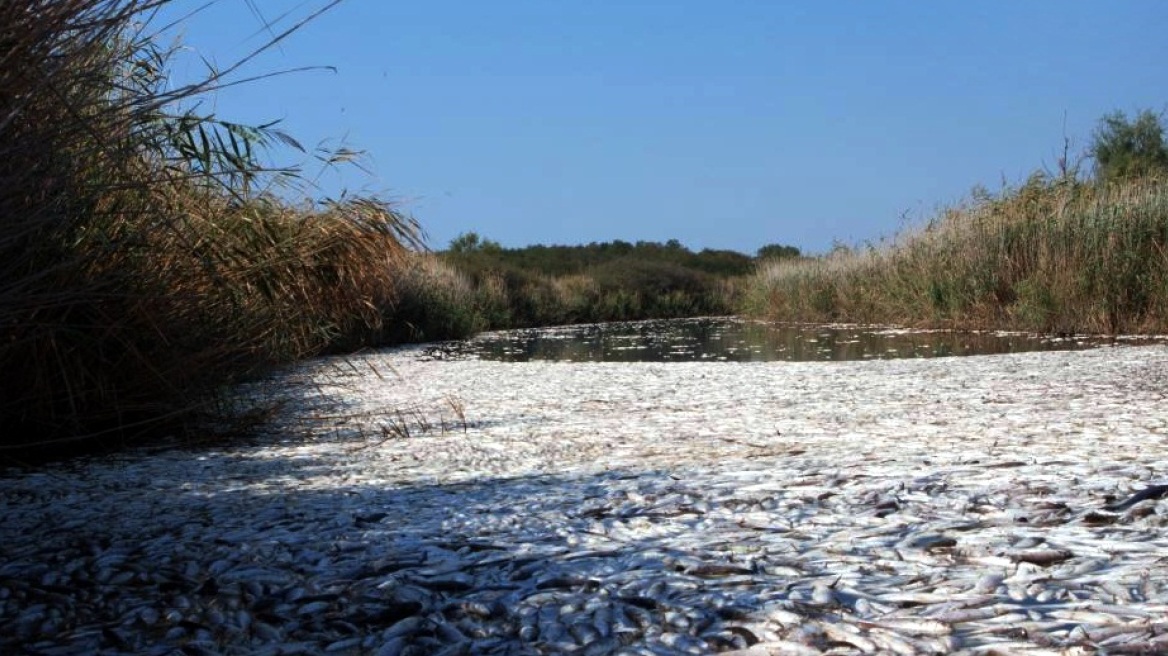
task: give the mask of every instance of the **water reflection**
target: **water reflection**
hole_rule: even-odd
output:
[[[1054,338],[1021,334],[939,331],[910,331],[865,327],[773,324],[734,318],[703,318],[598,324],[487,333],[465,342],[447,343],[429,348],[429,355],[436,357],[477,357],[481,359],[518,362],[535,360],[636,362],[693,361],[828,361],[955,356],[1091,348],[1111,341],[1105,338]]]

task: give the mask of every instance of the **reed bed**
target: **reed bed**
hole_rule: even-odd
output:
[[[214,73],[199,84],[168,90],[164,73],[169,54],[146,29],[154,11],[169,0],[17,0],[0,6],[0,279],[0,454],[123,443],[181,433],[193,418],[225,411],[225,386],[290,361],[380,331],[380,305],[393,294],[392,275],[417,239],[417,224],[375,197],[320,203],[293,201],[267,192],[275,180],[295,181],[294,172],[265,169],[253,153],[283,134],[239,126],[183,109],[185,102],[225,82]]]
[[[741,253],[706,249],[694,253],[675,239],[664,242],[594,242],[584,245],[534,245],[511,249],[471,232],[458,236],[446,251],[425,256],[445,263],[444,270],[458,271],[460,292],[435,295],[434,290],[448,287],[449,274],[433,275],[427,284],[412,289],[403,306],[416,315],[421,314],[439,319],[435,330],[420,329],[424,339],[451,335],[443,329],[449,325],[498,329],[564,325],[568,324],[737,314],[744,280],[754,270],[755,258]],[[456,321],[439,320],[450,313],[456,314]],[[439,271],[428,264],[422,271]],[[426,306],[426,313],[418,312],[419,306]]]
[[[888,246],[840,250],[825,257],[780,261],[761,267],[749,285],[746,304],[751,313],[785,321],[887,323],[926,327],[1012,329],[1050,333],[1135,333],[1168,331],[1168,183],[1161,177],[1100,184],[1036,175],[1020,186],[997,194],[979,193],[963,205],[945,211],[924,226],[902,234]]]
[[[379,343],[392,343],[462,338],[483,330],[521,328],[615,321],[735,314],[740,307],[742,277],[719,277],[672,263],[620,260],[574,273],[553,275],[496,262],[477,262],[442,254],[414,253],[404,264],[395,293],[385,312],[385,327]]]

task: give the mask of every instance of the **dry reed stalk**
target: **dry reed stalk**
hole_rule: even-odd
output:
[[[771,263],[755,274],[748,297],[754,312],[786,321],[844,321],[944,327],[1001,328],[1056,332],[1107,333],[1168,330],[1168,183],[1159,179],[1144,179],[1102,186],[1037,176],[1019,188],[994,196],[983,195],[965,206],[948,210],[925,226],[902,235],[887,247],[836,253],[828,257]]]
[[[384,202],[369,198],[304,208],[251,193],[252,183],[267,172],[250,158],[253,137],[262,145],[265,134],[175,110],[181,101],[222,81],[216,72],[203,83],[168,92],[161,84],[168,53],[159,49],[143,25],[166,0],[19,0],[0,4],[0,369],[0,452],[97,441],[119,443],[182,427],[190,417],[229,406],[221,394],[228,383],[262,373],[274,365],[317,352],[346,337],[379,329],[378,305],[392,294],[391,273],[410,248],[418,245],[418,225]],[[193,135],[207,138],[201,151]]]

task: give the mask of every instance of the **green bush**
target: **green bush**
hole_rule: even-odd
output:
[[[1132,121],[1121,111],[1111,113],[1103,117],[1094,135],[1090,150],[1096,164],[1096,175],[1100,181],[1112,182],[1168,173],[1168,145],[1165,141],[1160,116],[1148,110],[1142,110]]]

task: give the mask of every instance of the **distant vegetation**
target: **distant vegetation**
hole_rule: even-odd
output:
[[[889,246],[838,249],[825,257],[794,259],[762,266],[749,286],[746,305],[751,313],[780,320],[814,322],[832,321],[968,328],[1008,328],[1055,333],[1093,333],[1168,332],[1168,153],[1159,116],[1147,110],[1130,120],[1120,112],[1103,117],[1089,149],[1095,168],[1085,173],[1063,159],[1058,173],[1037,172],[1022,184],[993,193],[978,189],[964,205],[946,210],[920,228],[902,234]]]
[[[1092,141],[1090,153],[1095,163],[1095,179],[1100,182],[1122,182],[1150,177],[1163,179],[1168,171],[1168,146],[1165,142],[1160,116],[1149,110],[1143,110],[1133,119],[1129,120],[1123,112],[1114,112],[1103,117]]]
[[[532,246],[510,249],[474,233],[465,233],[452,241],[448,250],[432,255],[419,255],[386,324],[389,340],[441,339],[465,336],[479,330],[624,320],[734,314],[740,310],[743,282],[755,269],[758,258],[732,251],[707,249],[694,253],[674,239],[664,243],[615,241],[578,246]],[[799,256],[798,248],[773,244],[760,250],[759,256],[768,259]]]

